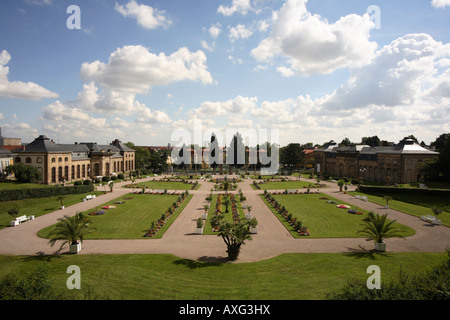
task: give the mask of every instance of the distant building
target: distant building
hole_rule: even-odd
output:
[[[438,153],[424,148],[409,138],[405,138],[397,144],[388,143],[383,141],[379,146],[371,147],[367,145],[338,146],[337,143],[332,140],[320,149],[314,151],[314,155],[316,167],[315,169],[318,174],[326,174],[336,177],[359,178],[380,182],[401,183],[419,182],[418,171],[420,163],[437,157]]]
[[[13,153],[7,149],[0,147],[0,177],[4,177],[6,174],[5,170],[7,166],[12,165],[13,165]]]
[[[44,135],[41,135],[32,142],[14,151],[14,163],[23,163],[35,166],[42,174],[42,183],[51,184],[87,179],[91,179],[95,177],[111,176],[118,173],[123,173],[135,170],[135,151],[116,139],[110,145],[99,145],[95,142],[68,144],[57,144]]]
[[[11,151],[12,150],[16,149],[22,145],[21,140],[21,138],[14,138],[6,137],[2,136],[1,126],[0,128],[0,147],[2,147]]]

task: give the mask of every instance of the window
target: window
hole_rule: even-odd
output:
[[[56,162],[56,158],[52,158],[51,161],[52,163]]]
[[[67,162],[69,161],[68,157],[65,157],[64,161]]]
[[[38,157],[36,160],[37,163],[42,163],[42,157]]]
[[[26,157],[26,161],[24,162],[28,163],[31,163],[32,162],[31,157]]]
[[[22,162],[21,161],[20,157],[16,157],[14,161],[14,162],[18,163]]]
[[[58,160],[58,162],[62,162],[62,157],[59,157]]]

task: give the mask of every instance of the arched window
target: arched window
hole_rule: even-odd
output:
[[[21,162],[21,158],[20,157],[16,157],[14,161],[14,162],[19,163]]]
[[[42,163],[42,157],[37,157],[36,162],[38,163]]]
[[[67,162],[69,161],[68,157],[65,157],[64,161]]]
[[[58,161],[58,162],[62,162],[63,161],[61,156],[60,158],[59,156]]]
[[[56,162],[56,158],[55,157],[51,159],[51,162],[54,163]]]
[[[31,163],[32,161],[31,157],[26,157],[26,161],[24,162],[28,163]]]

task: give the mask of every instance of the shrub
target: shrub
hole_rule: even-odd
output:
[[[84,184],[80,181],[76,181],[75,180],[74,185],[81,185]]]
[[[84,180],[83,183],[83,185],[91,185],[92,183],[92,181],[90,180]]]
[[[94,186],[91,183],[90,185],[72,186],[57,186],[50,188],[40,188],[24,189],[4,190],[0,190],[0,201],[7,201],[28,199],[35,198],[42,198],[56,196],[72,194],[79,194],[91,192],[94,190]]]
[[[102,181],[106,181],[106,182],[111,180],[111,178],[107,176],[103,176],[102,179]]]
[[[124,175],[121,173],[120,172],[117,176],[118,179],[124,179]]]

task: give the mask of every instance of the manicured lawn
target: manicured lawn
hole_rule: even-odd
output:
[[[211,202],[209,211],[207,219],[204,225],[204,227],[203,234],[208,235],[217,235],[217,232],[213,232],[211,226],[211,219],[213,218],[215,214],[215,210],[217,202],[218,194],[214,194]],[[232,222],[233,220],[232,210],[231,205],[231,201],[229,207],[229,211],[228,213],[224,212],[226,211],[226,208],[222,201],[221,211],[224,216],[224,221],[228,222]],[[239,200],[239,196],[235,194],[235,198],[237,202],[237,208],[239,215],[240,219],[245,219],[245,213],[247,213],[247,210],[242,209],[242,205],[240,201]]]
[[[313,183],[305,181],[272,181],[274,182],[270,182],[259,184],[261,190],[270,190],[301,189],[305,189],[305,192],[308,187],[310,187],[311,191],[315,191],[311,189],[316,189],[319,187]],[[323,188],[327,186],[325,186],[320,186],[320,188]],[[256,189],[253,185],[252,183],[252,188]]]
[[[13,220],[11,216],[7,213],[9,209],[15,208],[19,208],[19,216],[26,215],[33,215],[37,217],[60,209],[60,203],[57,196],[52,197],[28,199],[11,201],[0,202],[0,228],[8,227],[11,220]],[[93,191],[88,193],[82,194],[64,195],[64,203],[65,207],[81,202],[84,197],[89,194],[98,195],[103,194],[103,192]]]
[[[437,203],[441,203],[448,206],[450,209],[450,199],[443,199],[442,197],[422,196],[405,195],[397,194],[391,195],[393,199],[389,201],[389,207],[393,209],[419,217],[426,215],[434,215],[430,207]],[[386,205],[386,201],[382,195],[377,195],[367,194],[359,192],[349,192],[349,194],[354,195],[362,195],[367,196],[368,200],[371,202],[384,206]],[[442,224],[450,227],[450,212],[447,211],[439,215],[439,218],[442,222]]]
[[[356,234],[361,228],[362,221],[367,215],[367,211],[358,209],[364,213],[363,215],[348,214],[347,209],[336,208],[336,204],[330,204],[325,201],[333,200],[341,204],[348,204],[323,194],[295,194],[293,195],[274,195],[274,198],[291,213],[307,227],[310,234],[309,238],[360,237]],[[261,194],[261,197],[264,201],[291,233],[294,237],[305,238],[297,233]],[[404,236],[409,236],[415,234],[414,230],[406,226],[397,223],[397,227],[401,230]],[[329,200],[321,200],[320,197],[325,197]],[[353,205],[352,210],[357,208]]]
[[[192,189],[193,185],[194,184],[185,183],[181,182],[155,181],[145,181],[147,182],[136,183],[133,187],[129,187],[125,186],[123,187],[134,189],[132,188],[141,189],[144,187],[147,189],[168,190],[194,190],[199,188],[200,184],[194,189]],[[148,191],[150,190],[145,190]]]
[[[231,263],[220,264],[192,261],[169,255],[76,255],[42,256],[0,256],[0,278],[12,272],[23,278],[28,272],[36,270],[39,265],[47,264],[49,269],[55,291],[68,297],[81,299],[89,289],[93,289],[95,299],[147,300],[312,300],[326,299],[326,294],[337,290],[344,286],[350,277],[365,280],[371,275],[366,273],[368,266],[375,265],[380,266],[382,283],[398,277],[400,271],[409,274],[425,271],[447,259],[445,253],[380,253],[326,254],[313,254],[284,254],[271,259],[252,263]],[[67,290],[66,283],[69,276],[66,269],[71,265],[79,266],[81,274],[81,290]]]
[[[104,204],[85,213],[87,214],[99,210],[106,211],[103,215],[88,216],[93,221],[93,225],[97,230],[84,238],[88,239],[131,239],[142,238],[145,233],[151,226],[152,221],[157,221],[178,198],[178,195],[160,195],[138,194],[127,194]],[[170,218],[153,238],[160,238],[165,231],[176,218],[193,195],[190,195]],[[47,238],[49,233],[55,226],[50,226],[37,233],[40,237]],[[101,209],[107,205],[115,205],[116,209]],[[126,203],[120,204],[112,204],[117,201],[123,201]]]

